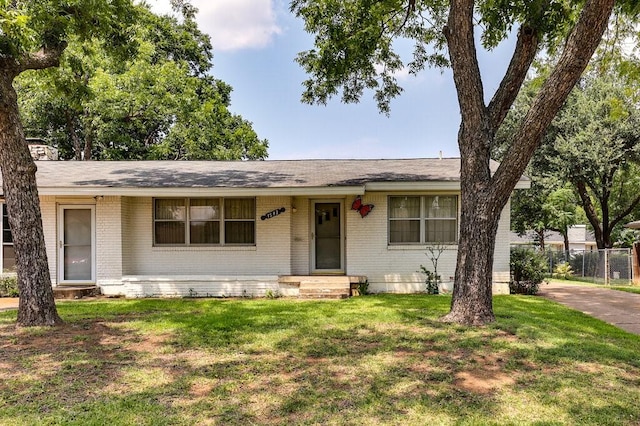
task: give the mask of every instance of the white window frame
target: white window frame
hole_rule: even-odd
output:
[[[156,197],[152,199],[152,223],[153,247],[209,247],[232,246],[256,246],[256,227],[257,205],[255,197]],[[220,213],[219,219],[209,221],[219,223],[219,243],[191,243],[190,223],[192,222],[190,209],[192,200],[195,199],[217,200]],[[184,243],[169,243],[165,244],[156,242],[156,222],[185,222],[185,230]],[[230,221],[241,222],[248,222],[252,221],[254,225],[253,243],[227,243],[225,236],[225,223]],[[164,219],[156,219],[155,215],[156,209],[156,200],[168,200],[166,199],[177,200],[184,200],[185,210],[185,221]],[[225,204],[225,199],[231,199],[253,200],[254,208],[254,212],[253,219],[226,219]],[[196,222],[201,222],[201,220],[192,220]]]
[[[457,245],[457,240],[459,236],[460,209],[459,198],[458,194],[447,193],[445,194],[394,194],[388,196],[387,237],[387,242],[389,246],[418,245],[432,244],[453,245]],[[410,220],[419,220],[419,241],[413,242],[391,242],[391,221],[408,221]],[[428,241],[426,237],[426,221],[455,221],[455,241]],[[455,199],[455,211],[456,216],[453,218],[429,218],[427,214],[428,207],[426,199],[434,197],[451,197]],[[420,198],[420,213],[419,217],[405,218],[392,218],[391,212],[392,204],[390,199],[403,197],[412,198]]]

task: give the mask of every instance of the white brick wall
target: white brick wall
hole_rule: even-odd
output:
[[[211,276],[197,275],[177,276],[173,275],[168,277],[156,276],[127,276],[123,278],[124,286],[120,291],[128,297],[188,297],[263,297],[269,292],[274,295],[293,296],[298,295],[298,288],[279,284],[277,276],[250,276],[246,275],[236,276]],[[115,287],[110,287],[105,290],[114,294]]]
[[[219,275],[286,275],[291,273],[290,257],[291,253],[291,197],[257,197],[256,202],[257,213],[256,224],[256,246],[164,247],[153,247],[152,198],[134,198],[130,200],[130,218],[124,233],[129,236],[124,251],[129,257],[126,268],[128,275]],[[287,210],[278,216],[262,221],[259,217],[270,211],[284,206]]]
[[[57,286],[57,209],[55,196],[42,196],[40,199],[40,204],[42,216],[46,250],[52,284],[53,286]]]
[[[307,198],[297,197],[292,200],[292,204],[296,207],[297,211],[292,214],[291,221],[291,269],[293,275],[306,275],[310,273],[310,230],[309,226],[310,210],[310,200]]]
[[[121,197],[111,196],[106,196],[97,200],[96,205],[96,227],[95,231],[96,235],[96,274],[97,284],[102,285],[106,285],[121,284],[123,272],[122,233],[122,216]]]
[[[104,292],[111,294],[125,293],[131,296],[156,295],[187,295],[190,289],[202,294],[230,296],[248,295],[263,295],[265,291],[283,289],[277,285],[277,275],[306,275],[310,269],[310,211],[311,199],[304,197],[257,197],[256,246],[246,247],[153,247],[152,198],[105,197],[96,203],[96,230],[97,279]],[[418,272],[421,264],[432,268],[424,246],[387,246],[387,193],[367,193],[362,202],[375,204],[374,210],[365,218],[349,208],[354,197],[345,197],[345,265],[347,275],[367,275],[373,292],[415,292],[424,290],[424,276]],[[71,199],[43,196],[41,200],[46,245],[52,279],[55,285],[57,278],[57,205],[74,202],[90,204],[95,201],[91,197]],[[497,237],[494,264],[494,283],[504,285],[494,288],[494,292],[504,291],[509,278],[509,204],[501,216]],[[456,257],[456,246],[450,246],[439,258],[439,272],[445,281],[454,276]],[[259,216],[283,206],[287,212],[273,218],[262,221]],[[162,276],[176,278],[173,282],[162,281]]]
[[[506,292],[508,295],[508,283],[510,279],[510,239],[511,235],[510,230],[510,199],[504,208],[500,218],[499,226],[496,237],[496,246],[494,256],[493,272],[494,292],[496,284],[501,283],[502,292],[505,292],[505,282],[506,284]]]
[[[134,216],[133,209],[135,206],[135,199],[128,197],[122,197],[121,204],[122,231],[121,251],[122,249],[122,269],[124,275],[128,275],[133,274],[134,266],[132,262],[133,247],[132,223]]]
[[[427,254],[426,245],[412,246],[388,246],[387,239],[388,193],[366,193],[362,202],[376,205],[374,209],[366,218],[361,218],[357,212],[348,210],[346,215],[347,227],[347,274],[368,276],[371,292],[415,292],[424,290],[424,275],[418,272],[421,264],[433,271],[433,266]],[[509,205],[507,205],[501,217],[497,238],[494,260],[494,283],[508,281],[509,271]],[[438,261],[438,271],[444,281],[454,278],[457,254],[457,245],[447,246]],[[494,285],[494,293],[504,292],[504,285]]]

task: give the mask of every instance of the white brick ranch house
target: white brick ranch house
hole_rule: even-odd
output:
[[[439,260],[439,272],[445,281],[454,275],[460,212],[459,158],[438,159],[370,160],[225,161],[38,162],[37,178],[49,266],[54,287],[96,284],[106,295],[145,296],[261,296],[270,291],[295,296],[306,286],[323,283],[351,282],[367,278],[371,292],[423,292],[424,276],[418,272],[421,264],[431,267],[425,248],[429,245],[444,244],[446,248]],[[494,261],[494,293],[508,293],[509,267],[509,204],[500,218]],[[3,222],[3,271],[11,261],[12,248],[6,218]],[[518,188],[528,187],[528,181],[521,179]]]

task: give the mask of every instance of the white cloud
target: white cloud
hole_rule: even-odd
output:
[[[277,23],[274,0],[192,0],[192,4],[200,10],[196,18],[200,29],[210,35],[213,43],[214,51],[227,51],[254,48],[261,48],[270,44],[274,37],[282,32]],[[166,13],[170,11],[169,0],[150,0],[149,2],[153,10],[158,13]]]

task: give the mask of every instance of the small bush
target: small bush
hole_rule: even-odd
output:
[[[548,270],[547,261],[546,257],[537,251],[530,249],[516,248],[511,251],[510,266],[511,271],[510,294],[528,294],[530,295],[537,294],[540,285],[543,281]]]
[[[555,266],[552,276],[555,278],[563,279],[567,280],[571,278],[573,275],[573,270],[571,266],[568,262],[562,262]]]
[[[429,270],[424,266],[420,265],[421,270],[419,271],[426,275],[425,282],[425,292],[432,295],[439,294],[438,284],[440,281],[440,276],[433,272]]]
[[[17,282],[17,276],[0,276],[0,297],[18,297],[19,294]]]
[[[523,281],[519,282],[511,281],[509,285],[510,294],[515,294],[534,295],[538,293],[540,283],[536,283],[532,281]]]
[[[369,294],[369,284],[368,279],[364,278],[359,280],[358,287],[358,291],[359,295],[365,295]]]
[[[276,299],[281,297],[279,290],[266,289],[265,296],[268,299]]]

